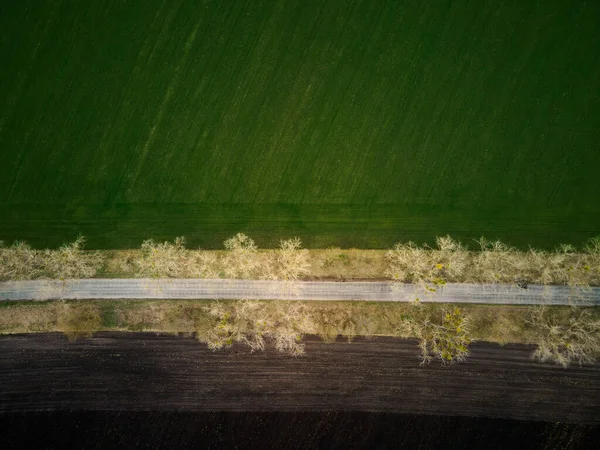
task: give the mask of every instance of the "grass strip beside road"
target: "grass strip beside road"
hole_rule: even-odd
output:
[[[207,300],[117,300],[111,301],[88,300],[84,301],[16,302],[0,303],[0,333],[5,334],[47,332],[68,332],[68,326],[78,328],[80,332],[117,331],[184,333],[192,334],[205,332],[212,324],[207,308],[213,301]],[[458,306],[469,321],[469,329],[474,339],[503,344],[510,343],[535,344],[535,331],[527,322],[533,307],[511,305],[421,304],[366,302],[303,302],[310,316],[314,319],[319,335],[327,340],[339,335],[348,337],[349,324],[358,319],[363,323],[362,327],[354,327],[352,336],[399,336],[398,327],[403,318],[428,315],[435,317]],[[573,308],[569,306],[555,306],[547,308],[567,323]],[[600,319],[600,307],[581,308],[590,312],[596,319]],[[271,308],[277,309],[290,302],[267,301]],[[71,322],[64,319],[64,315],[74,316]],[[220,300],[224,304],[236,302],[232,300]],[[90,315],[96,318],[89,320]]]

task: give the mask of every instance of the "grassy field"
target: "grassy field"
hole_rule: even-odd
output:
[[[36,246],[55,246],[82,233],[89,239],[89,248],[137,248],[145,237],[164,239],[185,234],[191,247],[220,248],[223,240],[238,231],[248,232],[262,248],[275,245],[274,236],[299,235],[307,247],[388,247],[398,240],[432,241],[434,236],[449,233],[462,241],[483,235],[521,246],[551,247],[562,241],[577,245],[599,232],[600,152],[600,3],[565,0],[550,2],[399,1],[395,0],[175,1],[92,2],[9,0],[0,3],[0,192],[0,239],[24,239]]]

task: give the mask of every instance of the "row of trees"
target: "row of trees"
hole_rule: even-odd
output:
[[[418,246],[412,242],[399,243],[386,253],[388,264],[386,275],[395,282],[404,283],[413,283],[421,286],[425,291],[436,292],[438,288],[448,282],[467,283],[501,283],[515,285],[537,284],[548,285],[566,285],[577,288],[585,288],[591,285],[600,285],[600,236],[590,239],[581,252],[569,245],[562,245],[552,252],[530,249],[526,251],[520,251],[499,241],[490,241],[483,238],[477,241],[480,249],[472,252],[459,242],[447,236],[437,238],[435,247]]]
[[[280,245],[277,250],[268,252],[259,252],[254,240],[242,233],[239,233],[223,242],[226,251],[219,255],[215,252],[199,250],[186,250],[184,237],[177,237],[173,243],[167,242],[157,243],[152,240],[146,240],[142,245],[142,257],[137,261],[138,273],[141,277],[164,278],[217,278],[221,276],[228,278],[251,279],[264,279],[294,281],[301,278],[309,273],[309,251],[301,248],[301,242],[299,238],[293,238],[280,241]]]
[[[523,286],[527,284],[566,285],[576,288],[586,288],[593,285],[600,286],[600,237],[590,239],[580,251],[569,245],[562,245],[552,252],[536,250],[520,251],[499,241],[490,241],[482,238],[478,241],[479,249],[474,252],[449,236],[437,237],[435,246],[419,246],[411,242],[399,243],[385,253],[386,269],[385,276],[396,283],[411,283],[422,287],[425,292],[435,292],[447,282],[468,283],[499,283]],[[228,278],[297,280],[310,276],[311,256],[309,251],[301,248],[300,238],[283,239],[276,250],[259,251],[253,239],[241,232],[224,241],[225,252],[186,249],[184,237],[178,237],[172,242],[156,242],[151,239],[145,240],[133,258],[133,269],[137,276],[155,278]],[[80,238],[55,250],[37,250],[19,241],[8,247],[0,246],[0,280],[90,278],[111,258],[106,252],[84,251],[85,238]]]
[[[417,339],[422,365],[438,360],[443,364],[453,364],[467,360],[470,345],[477,337],[486,341],[486,336],[492,336],[485,327],[506,327],[519,329],[517,341],[537,344],[531,359],[563,365],[594,363],[600,352],[600,317],[590,308],[554,308],[539,306],[520,309],[509,324],[502,320],[495,320],[491,323],[482,322],[481,310],[477,308],[448,307],[437,304],[367,305],[359,303],[331,304],[327,302],[273,301],[242,300],[191,303],[187,302],[144,302],[133,305],[114,305],[115,310],[107,316],[126,329],[195,333],[197,338],[214,350],[226,349],[237,343],[247,346],[251,352],[264,351],[269,343],[279,351],[296,357],[305,352],[304,335],[316,335],[330,343],[341,336],[350,341],[356,336],[389,335]],[[71,339],[90,336],[103,327],[105,316],[104,305],[97,302],[58,301],[35,307],[29,304],[18,304],[7,307],[0,317],[0,328],[3,332],[62,331]]]
[[[199,340],[208,344],[209,348],[219,350],[240,342],[248,346],[252,352],[265,350],[266,341],[271,341],[277,350],[296,356],[304,353],[303,335],[317,334],[327,341],[333,341],[340,335],[350,340],[357,335],[371,336],[375,330],[372,318],[354,309],[333,309],[310,307],[301,302],[263,302],[252,300],[242,300],[234,302],[214,302],[206,308],[208,312],[208,326],[199,327],[197,335]],[[528,308],[526,324],[536,348],[530,357],[541,362],[551,362],[566,367],[572,364],[593,363],[600,353],[600,322],[588,310],[570,306],[568,311],[552,309],[544,306],[537,306]],[[465,361],[469,354],[469,346],[475,340],[472,336],[470,318],[458,307],[444,308],[437,314],[433,314],[419,305],[412,313],[388,317],[388,327],[394,329],[397,336],[407,338],[418,338],[421,364],[425,365],[437,360],[444,364],[451,364]]]
[[[55,250],[46,249],[42,250],[33,249],[24,242],[15,242],[12,246],[5,248],[0,248],[0,280],[54,279],[59,280],[78,278],[90,278],[96,275],[97,271],[104,262],[99,252],[84,252],[85,239],[81,236],[71,243],[66,244]]]
[[[500,283],[524,287],[528,284],[557,285],[570,285],[572,297],[576,298],[578,290],[600,285],[600,237],[591,238],[580,253],[571,245],[562,245],[552,252],[530,249],[524,253],[499,241],[479,240],[479,251],[470,251],[459,242],[447,236],[437,238],[435,247],[424,246],[420,247],[411,242],[397,244],[385,254],[389,264],[386,275],[396,283],[401,284],[408,282],[418,286],[423,294],[433,297],[447,282],[464,283]],[[546,306],[530,307],[526,323],[536,346],[531,358],[543,362],[549,361],[566,367],[574,363],[592,363],[600,353],[600,322],[588,310],[577,307],[574,302],[566,315],[560,315]],[[464,361],[468,355],[468,347],[472,340],[469,331],[469,320],[457,308],[450,312],[444,312],[441,319],[434,323],[429,316],[401,320],[397,330],[397,335],[418,337],[420,341],[421,357],[423,364],[435,359],[450,363]],[[414,304],[419,307],[421,300],[417,297]]]
[[[215,351],[228,348],[237,343],[247,346],[251,352],[263,352],[270,343],[279,351],[296,357],[305,353],[304,335],[317,335],[327,342],[335,341],[340,335],[350,341],[357,335],[366,336],[392,333],[401,338],[417,338],[422,365],[435,361],[447,364],[462,362],[468,358],[470,345],[474,340],[472,329],[473,323],[469,313],[458,307],[447,307],[416,305],[409,311],[394,309],[382,314],[380,310],[371,315],[366,308],[340,305],[334,306],[296,301],[290,302],[277,302],[250,300],[214,301],[193,310],[171,302],[172,309],[165,312],[151,303],[145,306],[142,321],[148,320],[148,314],[154,316],[155,325],[169,324],[166,329],[173,331],[195,331],[196,337]],[[563,365],[593,363],[600,353],[600,321],[589,309],[575,308],[552,308],[537,306],[528,308],[521,319],[531,342],[537,346],[531,355],[532,359]],[[71,339],[90,336],[102,326],[101,311],[99,304],[91,302],[57,302],[49,305],[57,328]],[[128,315],[133,312],[125,308]],[[129,319],[122,317],[125,324]]]
[[[370,335],[373,325],[369,318],[351,309],[335,309],[311,307],[301,302],[262,302],[254,300],[241,300],[234,302],[212,302],[207,308],[209,324],[204,323],[198,327],[197,336],[200,341],[208,344],[209,348],[216,350],[230,347],[235,343],[242,343],[249,347],[252,352],[265,350],[267,341],[271,341],[277,350],[297,357],[304,353],[305,345],[302,340],[304,335],[311,334],[319,335],[326,341],[333,341],[340,335],[345,337],[350,341],[355,335]],[[464,361],[469,353],[468,347],[472,340],[468,328],[468,320],[458,307],[448,311],[443,311],[439,321],[427,315],[404,315],[390,324],[398,336],[419,338],[422,364],[427,364],[434,360],[449,363]]]
[[[259,252],[254,240],[241,232],[223,242],[226,252],[220,252],[186,249],[184,237],[178,237],[172,242],[156,242],[150,238],[142,243],[139,254],[134,261],[135,271],[140,277],[161,278],[217,278],[221,277],[250,279],[297,280],[309,274],[309,252],[301,247],[300,238],[283,239],[277,251]],[[8,247],[2,246],[0,240],[0,281],[6,280],[53,279],[58,280],[94,277],[106,261],[106,256],[98,251],[84,251],[85,238],[81,236],[74,241],[55,250],[46,249],[42,250],[33,249],[26,242],[18,241]]]

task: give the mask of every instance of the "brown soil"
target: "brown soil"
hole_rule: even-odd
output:
[[[0,341],[0,412],[53,410],[258,411],[382,411],[415,414],[474,416],[581,423],[600,423],[600,364],[565,369],[552,365],[530,361],[531,346],[477,343],[472,346],[472,354],[467,363],[453,366],[419,366],[416,341],[383,338],[326,344],[314,337],[308,337],[305,357],[291,358],[270,349],[263,353],[249,354],[245,347],[234,347],[231,351],[214,353],[190,337],[151,333],[127,333],[105,332],[93,338],[70,342],[60,333],[1,336]]]

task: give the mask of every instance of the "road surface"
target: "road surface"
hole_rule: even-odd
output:
[[[447,284],[436,294],[427,294],[412,285],[397,285],[387,282],[329,282],[317,281],[287,282],[263,280],[193,279],[82,279],[61,281],[13,281],[0,283],[0,301],[15,300],[72,299],[261,299],[337,301],[341,300],[388,301],[406,302],[415,300],[448,303],[520,304],[527,305],[537,304],[562,305],[575,303],[586,305],[600,305],[600,288],[574,292],[567,286],[542,286],[530,285],[525,289],[507,285]]]

